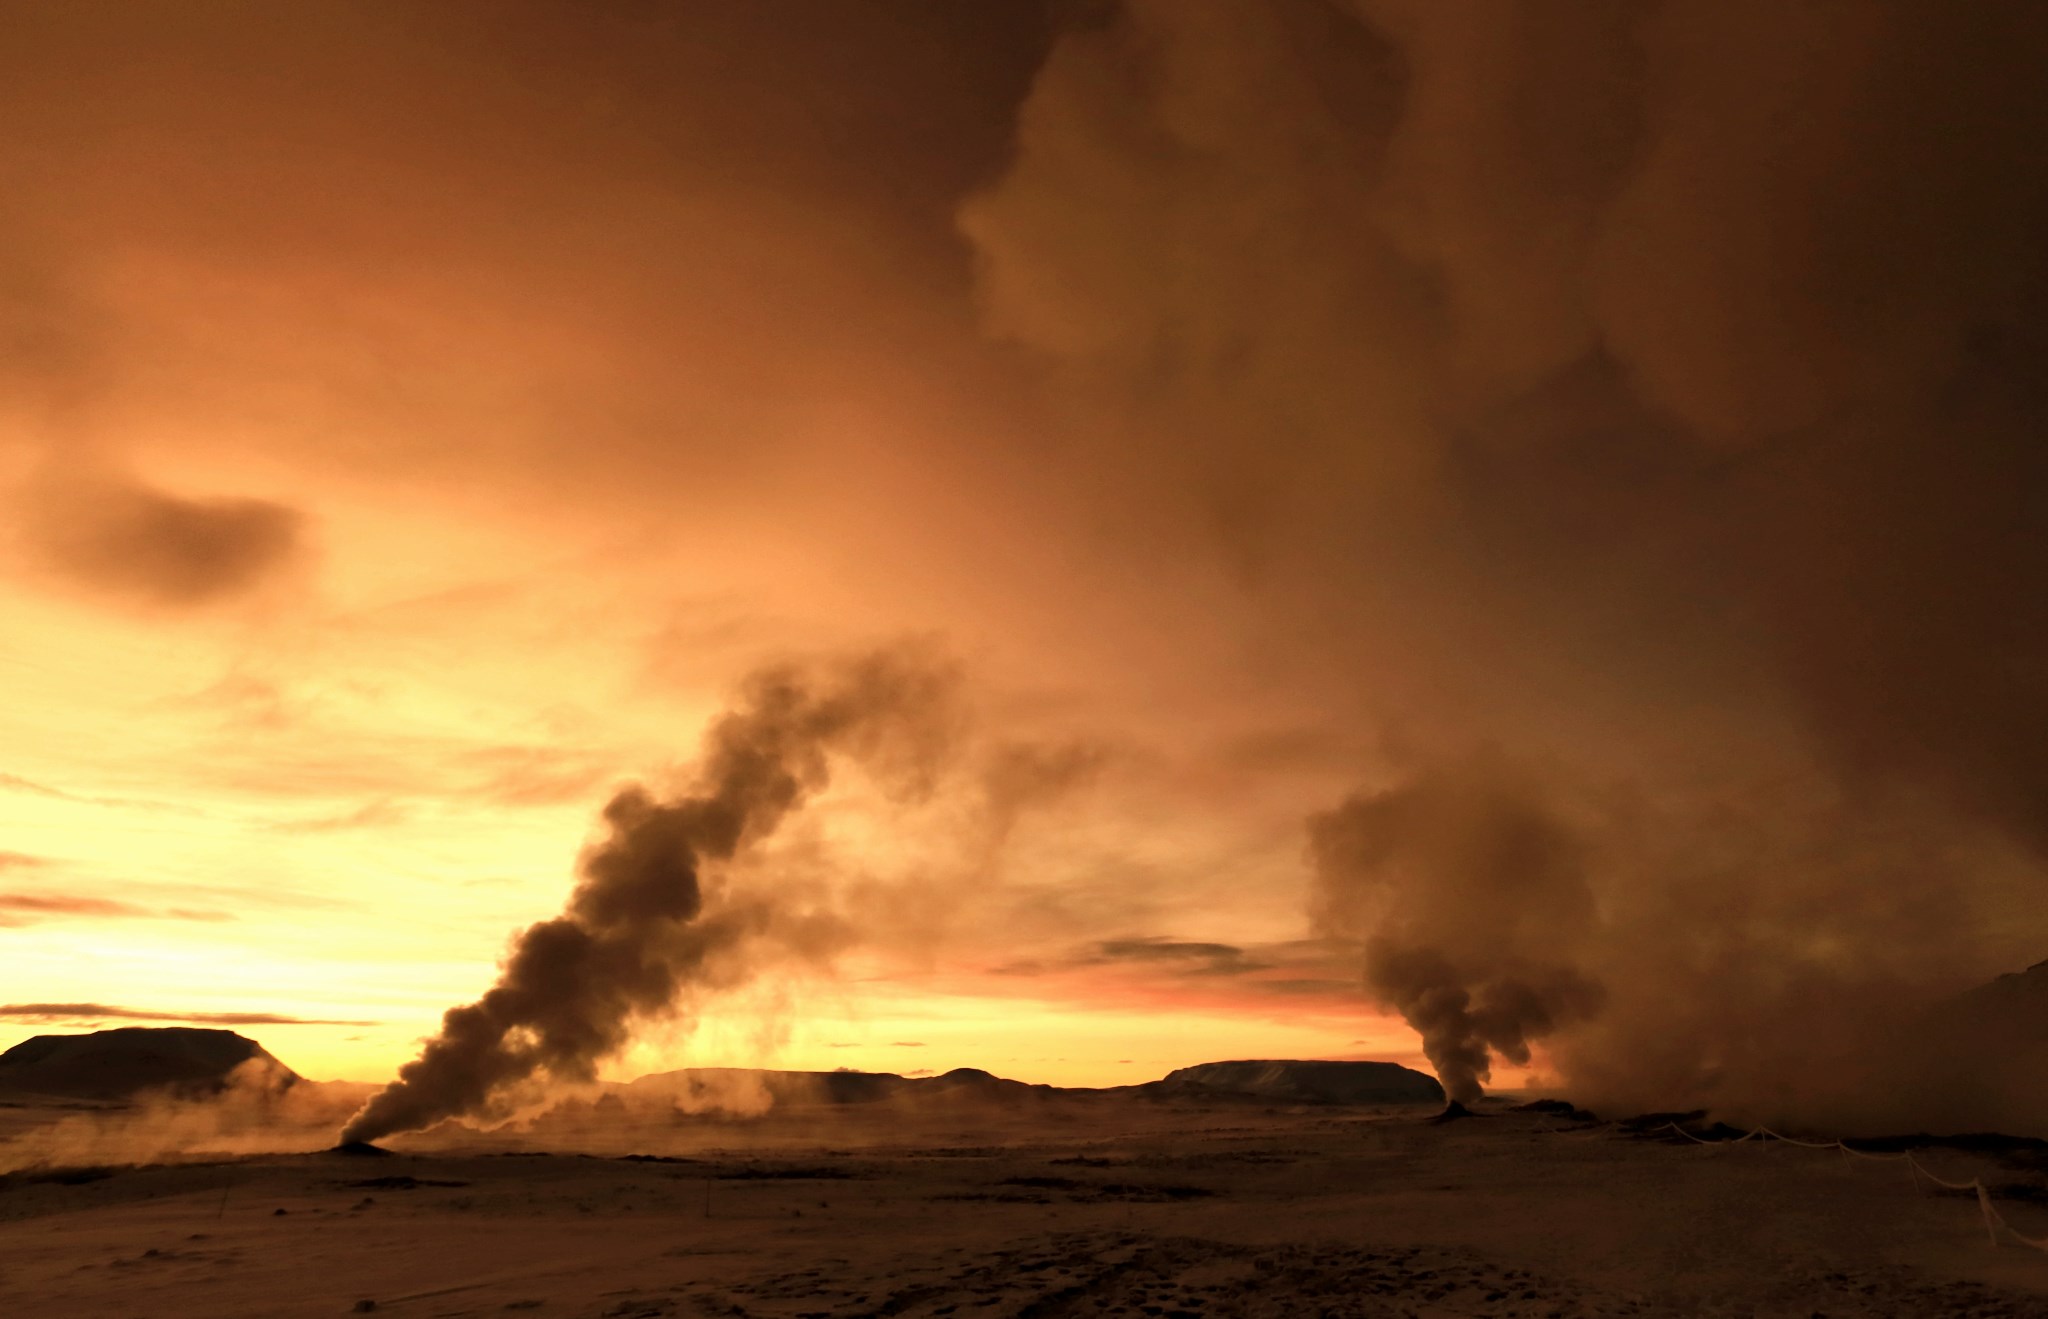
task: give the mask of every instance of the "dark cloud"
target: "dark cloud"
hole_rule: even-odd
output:
[[[1357,978],[1267,977],[1251,982],[1259,992],[1308,998],[1324,998],[1340,1000],[1357,1000],[1362,997]]]
[[[248,594],[305,557],[307,521],[299,511],[271,501],[248,498],[184,498],[131,481],[101,479],[81,482],[55,481],[39,493],[31,526],[35,547],[52,567],[85,586],[152,605],[179,609],[200,606]]]
[[[1053,957],[1013,960],[988,968],[993,975],[1066,981],[1081,993],[1097,993],[1109,982],[1119,994],[1132,992],[1228,1009],[1271,1010],[1273,1004],[1261,1000],[1321,998],[1350,1004],[1361,997],[1357,980],[1348,974],[1360,956],[1356,942],[1341,938],[1321,938],[1240,945],[1153,936],[1094,941]]]
[[[1104,963],[1128,962],[1166,965],[1179,974],[1242,975],[1265,968],[1269,964],[1247,957],[1244,949],[1228,944],[1178,940],[1161,937],[1147,937],[1101,941],[1085,957],[1085,962]]]
[[[117,1020],[176,1022],[222,1026],[295,1025],[337,1026],[368,1026],[380,1024],[372,1021],[306,1018],[272,1013],[183,1013],[146,1010],[94,1003],[27,1003],[0,1005],[0,1017],[45,1023]]]

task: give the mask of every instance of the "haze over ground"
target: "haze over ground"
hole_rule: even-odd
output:
[[[621,1018],[617,1075],[688,1062],[916,1070],[935,1055],[1034,1080],[1107,1084],[1240,1055],[1432,1057],[1452,1088],[1537,1074],[1590,1103],[1783,1109],[1819,1123],[1919,1122],[1948,1111],[1954,1067],[1983,1066],[1969,1112],[2012,1111],[2011,1041],[1965,1038],[1937,1066],[1898,1047],[1935,1003],[2048,955],[2043,393],[2048,11],[2027,3],[1340,0],[832,6],[721,0],[680,7],[454,4],[10,6],[0,28],[0,491],[10,532],[0,573],[0,927],[12,1041],[57,1021],[252,1020],[307,1075],[383,1079],[493,981],[510,932],[549,920],[634,822],[708,798],[699,737],[771,665],[828,694],[847,655],[909,656],[932,690],[912,756],[867,741],[776,744],[802,791],[710,857],[708,911],[800,914],[691,985],[685,1018]]]

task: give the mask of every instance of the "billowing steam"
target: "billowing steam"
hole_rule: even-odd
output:
[[[1069,386],[1106,401],[1119,484],[1198,509],[1262,613],[1262,658],[1315,652],[1349,677],[1325,702],[1387,748],[1369,790],[1313,820],[1319,920],[1365,946],[1368,985],[1415,1026],[1455,1096],[1539,1040],[1576,1095],[1616,1103],[1731,1105],[1845,1121],[1880,1096],[1960,1093],[1954,1079],[1930,1080],[1903,1041],[1941,997],[2040,957],[2048,811],[2048,445],[2040,362],[2048,342],[2048,99],[2038,75],[2048,7],[2000,0],[1957,7],[1882,0],[1441,4],[1434,0],[1126,0],[1055,47],[1022,110],[1014,166],[964,208],[988,330],[1062,363]],[[2011,1050],[1994,1038],[1968,1049],[1972,1068],[1996,1068]]]
[[[1508,781],[1501,767],[1483,763],[1461,774],[1442,772],[1375,795],[1355,797],[1311,822],[1319,923],[1327,933],[1365,937],[1367,984],[1416,1029],[1450,1099],[1469,1104],[1479,1097],[1494,1055],[1526,1065],[1530,1043],[1563,1022],[1587,1016],[1599,1007],[1604,991],[1570,964],[1593,931],[1594,913],[1583,847],[1566,826]]]
[[[2038,1040],[1933,1004],[1980,974],[1968,961],[2001,876],[2024,875],[2009,853],[1944,832],[1940,807],[1895,797],[1879,812],[1863,801],[1781,783],[1772,791],[1651,795],[1635,784],[1596,791],[1553,764],[1537,769],[1492,753],[1414,764],[1394,786],[1355,796],[1310,820],[1314,919],[1325,934],[1361,941],[1368,989],[1415,1027],[1451,1098],[1470,1104],[1498,1061],[1526,1065],[1539,1041],[1576,1095],[1595,1103],[1641,1108],[1712,1106],[1734,1115],[1874,1130],[1941,1124],[2034,1131],[2040,1116],[2012,1077],[2038,1072]]]
[[[704,868],[759,844],[829,780],[831,755],[846,755],[915,784],[929,773],[946,737],[948,681],[943,673],[911,657],[880,653],[815,674],[777,667],[747,681],[740,706],[711,726],[697,784],[683,797],[662,801],[637,785],[622,789],[603,810],[607,834],[580,858],[580,878],[563,913],[519,934],[494,986],[475,1002],[448,1010],[440,1034],[346,1125],[343,1141],[368,1141],[486,1109],[494,1097],[531,1078],[591,1081],[597,1063],[627,1044],[634,1023],[669,1012],[689,989],[741,979],[763,940],[804,955],[826,952],[843,940],[840,924],[829,912],[783,909],[763,896],[723,892],[709,882]]]

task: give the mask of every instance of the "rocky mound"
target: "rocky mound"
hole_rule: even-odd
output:
[[[1429,1075],[1393,1063],[1373,1061],[1243,1060],[1200,1064],[1176,1070],[1138,1089],[1162,1096],[1210,1095],[1238,1096],[1294,1103],[1359,1104],[1443,1104],[1446,1098],[1439,1082]]]
[[[298,1076],[254,1041],[233,1031],[217,1029],[125,1027],[81,1034],[33,1036],[0,1054],[0,1092],[71,1099],[122,1100],[147,1091],[165,1091],[185,1098],[218,1095],[235,1082],[254,1083],[274,1093],[297,1083]]]

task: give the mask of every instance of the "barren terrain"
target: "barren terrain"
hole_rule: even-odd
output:
[[[1144,1316],[1148,1319],[1239,1316],[2048,1315],[2048,1255],[1988,1242],[1974,1200],[1913,1188],[1899,1167],[1764,1142],[1710,1147],[1542,1114],[1500,1112],[1441,1126],[1425,1121],[1428,1110],[1105,1103],[904,1118],[886,1113],[679,1124],[642,1156],[508,1151],[509,1139],[405,1146],[392,1156],[268,1155],[116,1169],[19,1171],[0,1184],[0,1314],[31,1316],[326,1316],[362,1312],[425,1316]],[[2048,1232],[2048,1181],[2034,1157],[1932,1149],[1923,1158],[1952,1176],[1983,1175],[2020,1231]],[[614,1145],[593,1113],[586,1145]]]

